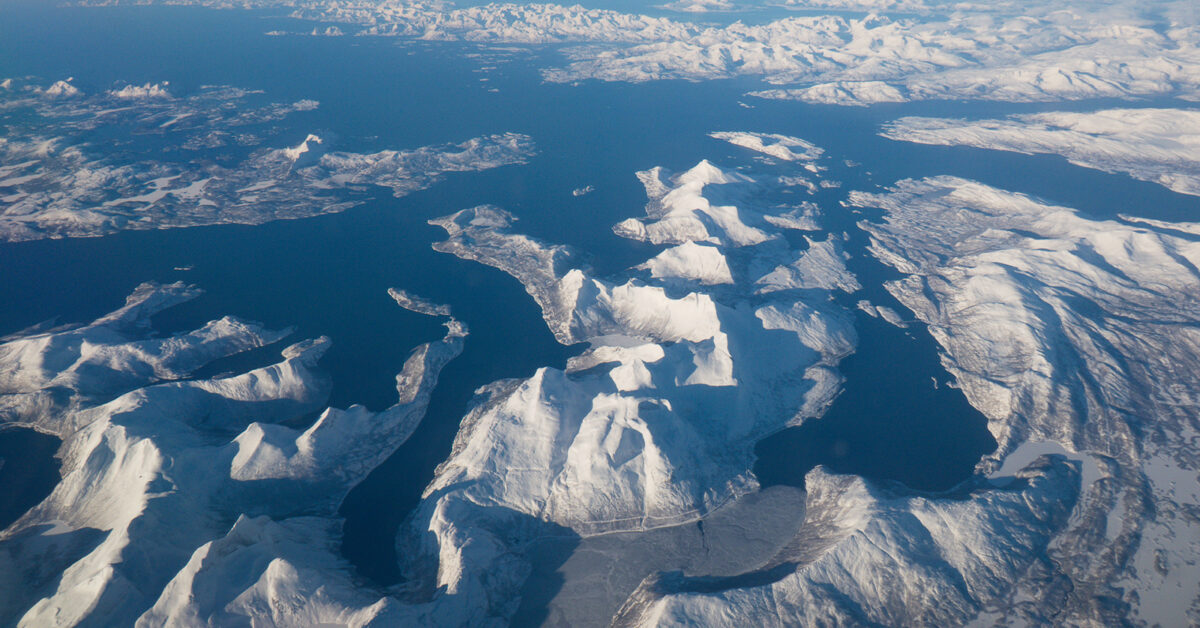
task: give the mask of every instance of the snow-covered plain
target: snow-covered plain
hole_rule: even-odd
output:
[[[1200,195],[1200,109],[1107,109],[1083,113],[1057,112],[1017,115],[1002,119],[972,121],[934,118],[902,118],[886,125],[882,134],[891,139],[927,144],[962,145],[1032,154],[1041,153],[1061,155],[1077,165],[1112,172],[1126,173],[1136,178],[1157,183],[1180,193]]]
[[[433,185],[447,173],[475,171],[524,162],[535,151],[530,137],[513,133],[482,136],[461,143],[368,153],[333,152],[320,137],[310,134],[298,145],[272,149],[254,135],[235,134],[236,142],[259,147],[239,163],[224,165],[198,156],[191,162],[148,160],[124,162],[83,139],[83,132],[103,124],[128,124],[155,129],[182,150],[198,151],[221,146],[236,129],[316,107],[313,101],[255,108],[210,107],[215,104],[239,104],[245,93],[232,89],[207,89],[185,100],[171,98],[161,85],[127,87],[97,96],[80,93],[51,97],[33,87],[0,95],[0,107],[33,109],[39,120],[0,139],[0,240],[15,241],[49,238],[98,236],[124,230],[227,224],[259,224],[273,220],[302,218],[345,210],[361,202],[362,193],[372,186],[388,187],[396,197]],[[69,129],[73,135],[57,135]]]

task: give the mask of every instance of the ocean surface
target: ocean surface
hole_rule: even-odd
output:
[[[499,51],[458,43],[416,43],[387,38],[263,36],[268,30],[308,31],[312,26],[268,13],[186,8],[64,8],[18,3],[0,5],[0,77],[34,77],[45,84],[69,76],[85,91],[167,80],[177,96],[214,83],[263,90],[265,101],[319,100],[320,108],[280,120],[273,146],[297,145],[309,132],[336,138],[336,150],[366,152],[462,141],[478,135],[511,131],[533,136],[540,151],[528,164],[450,176],[434,187],[397,199],[381,188],[370,202],[340,214],[249,227],[236,225],[125,233],[95,238],[0,244],[0,337],[48,319],[82,323],[114,309],[141,281],[185,281],[203,287],[205,295],[156,316],[160,333],[187,330],[228,313],[297,332],[279,344],[212,364],[201,376],[271,364],[285,344],[324,333],[335,343],[321,363],[335,382],[329,404],[383,409],[395,400],[394,377],[412,347],[442,337],[439,322],[398,308],[385,292],[395,286],[450,305],[471,330],[464,353],[444,370],[425,421],[409,441],[351,493],[340,509],[346,521],[343,552],[365,578],[383,586],[398,581],[392,540],[449,448],[474,389],[501,378],[526,377],[542,366],[560,367],[582,348],[558,346],[520,283],[499,271],[432,251],[444,233],[425,221],[474,205],[494,203],[518,215],[517,231],[589,252],[598,275],[618,273],[660,250],[613,236],[612,224],[643,213],[644,193],[633,173],[655,166],[681,171],[706,158],[723,167],[752,163],[748,152],[707,137],[709,131],[759,131],[799,136],[827,149],[829,177],[845,184],[818,194],[829,230],[850,234],[851,266],[865,289],[840,300],[850,310],[860,298],[907,313],[881,287],[895,275],[865,254],[866,239],[854,223],[875,217],[839,206],[848,189],[873,190],[902,178],[951,174],[1034,195],[1105,218],[1121,213],[1157,218],[1196,220],[1197,203],[1155,185],[1073,166],[1061,158],[907,144],[878,137],[879,124],[906,115],[989,117],[1042,110],[1161,105],[1091,101],[1064,106],[950,102],[844,108],[755,100],[741,95],[763,86],[755,80],[561,85],[543,83],[537,69],[564,62],[557,48]],[[846,388],[825,417],[768,437],[759,444],[755,471],[765,484],[799,484],[815,464],[933,491],[948,489],[970,476],[974,464],[995,446],[980,414],[970,407],[939,363],[935,345],[919,323],[901,329],[856,312],[861,345],[842,365]],[[29,507],[27,495],[44,495],[54,448],[23,431],[1,431],[0,525]],[[121,149],[166,160],[151,137]],[[596,192],[575,198],[570,190],[589,185]],[[14,463],[38,470],[12,474]],[[98,130],[95,141],[117,141]]]
[[[0,429],[0,530],[5,528],[48,496],[58,482],[60,462],[53,456],[61,443],[58,438],[25,428],[8,427]]]

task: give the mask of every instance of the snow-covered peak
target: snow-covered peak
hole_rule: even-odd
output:
[[[801,161],[810,162],[819,159],[824,153],[823,149],[803,139],[779,134],[744,132],[714,132],[709,135],[714,138],[786,161]]]
[[[111,90],[107,93],[114,98],[131,100],[156,98],[163,99],[168,99],[173,96],[167,91],[168,81],[155,84],[147,83],[143,85],[136,85],[130,84],[118,90]]]
[[[1200,361],[1200,248],[1195,236],[1167,221],[1142,221],[1135,225],[1091,218],[1081,212],[960,178],[945,176],[899,182],[882,193],[851,193],[853,205],[883,209],[883,222],[859,223],[871,236],[871,253],[904,275],[885,287],[929,329],[942,351],[942,360],[969,402],[986,416],[999,448],[980,463],[983,471],[1002,469],[1030,443],[1066,453],[1106,479],[1090,483],[1055,546],[1071,548],[1056,577],[1080,594],[1063,607],[1056,601],[1049,608],[1065,617],[1096,617],[1089,600],[1119,583],[1136,591],[1118,617],[1168,625],[1181,624],[1196,600],[1195,588],[1186,588],[1200,576],[1200,546],[1179,540],[1200,538],[1200,524],[1169,513],[1200,508],[1200,493],[1194,490],[1198,467],[1194,444],[1200,419],[1200,377],[1193,366]],[[1041,586],[1037,578],[1016,585],[1036,592]]]
[[[43,91],[44,95],[54,98],[63,98],[77,96],[83,92],[71,84],[72,78],[57,81]]]
[[[678,0],[665,4],[658,7],[666,10],[688,13],[700,13],[730,11],[735,8],[734,4],[728,0]]]
[[[734,172],[725,170],[717,166],[706,159],[702,159],[699,163],[688,170],[676,176],[674,180],[679,186],[698,186],[733,183],[738,182],[751,182],[750,177]]]
[[[443,339],[415,347],[396,378],[397,402],[380,413],[356,405],[346,410],[330,408],[302,432],[288,425],[322,408],[330,383],[315,367],[330,341],[326,338],[306,340],[282,349],[282,361],[236,375],[159,383],[162,373],[171,367],[187,373],[211,360],[277,340],[226,317],[198,331],[167,338],[146,338],[150,331],[138,323],[185,291],[183,286],[144,285],[119,312],[75,329],[23,334],[0,345],[0,420],[29,424],[40,414],[48,415],[36,427],[63,435],[63,478],[48,497],[0,535],[0,561],[9,566],[14,555],[33,566],[17,581],[6,579],[0,614],[13,625],[82,624],[103,615],[100,623],[130,625],[176,618],[261,612],[273,604],[269,591],[320,581],[314,588],[331,593],[324,585],[343,571],[342,562],[331,558],[337,509],[348,491],[407,439],[423,416],[441,369],[462,351],[465,334],[451,330]],[[293,609],[298,626],[311,621],[341,621],[341,605],[371,597],[345,586],[328,603]],[[244,610],[233,601],[262,576],[268,580],[265,607]],[[81,386],[91,380],[122,385],[101,388],[102,400],[90,399]],[[223,556],[245,547],[244,559],[218,568]],[[230,538],[210,555],[214,539]],[[300,533],[300,542],[287,545],[291,533]],[[62,402],[73,394],[78,403]]]
[[[318,136],[314,134],[308,134],[304,140],[297,146],[290,148],[283,149],[283,153],[290,161],[299,161],[301,157],[313,152],[323,144],[323,140]]]
[[[638,173],[649,199],[645,218],[630,218],[614,226],[614,232],[623,237],[660,244],[681,244],[688,241],[707,242],[724,246],[745,246],[758,244],[779,237],[760,214],[747,207],[713,203],[712,198],[725,199],[728,195],[715,195],[707,186],[737,184],[750,189],[755,180],[743,174],[723,169],[705,159],[689,170],[664,180],[665,171],[660,167]]]
[[[717,247],[701,245],[694,242],[689,241],[674,247],[669,248],[636,268],[649,270],[652,277],[658,279],[677,279],[687,281],[695,281],[707,285],[726,284],[733,283],[731,272],[725,257]]]

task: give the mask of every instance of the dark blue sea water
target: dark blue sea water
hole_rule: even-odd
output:
[[[410,441],[352,492],[340,509],[346,520],[343,552],[372,582],[396,582],[393,536],[448,450],[473,390],[499,378],[529,376],[538,366],[561,366],[575,349],[555,344],[532,301],[514,279],[492,269],[433,252],[429,246],[443,235],[425,220],[481,203],[496,203],[519,215],[522,232],[589,251],[599,274],[618,272],[653,255],[658,249],[616,238],[610,225],[643,212],[644,194],[633,172],[658,165],[679,171],[706,157],[719,163],[745,163],[746,153],[705,136],[715,130],[766,131],[804,137],[826,148],[844,188],[820,193],[830,229],[851,233],[852,265],[866,291],[843,300],[848,308],[860,297],[901,309],[879,285],[894,275],[863,254],[864,237],[853,225],[861,217],[836,205],[848,189],[871,190],[901,178],[952,173],[1108,216],[1121,212],[1158,218],[1197,218],[1197,202],[1154,185],[1071,166],[1062,159],[892,142],[876,136],[880,124],[903,115],[990,117],[1053,107],[968,103],[908,104],[856,109],[753,100],[741,95],[762,85],[750,80],[685,83],[552,85],[542,83],[536,68],[562,62],[556,49],[537,49],[483,76],[471,45],[364,38],[265,37],[264,30],[312,28],[266,13],[174,8],[57,8],[36,4],[0,4],[0,76],[35,76],[47,82],[71,75],[82,89],[107,89],[116,83],[170,80],[173,93],[184,95],[210,83],[266,90],[266,101],[317,99],[322,106],[280,122],[274,145],[296,144],[310,132],[335,134],[341,150],[368,151],[461,141],[480,134],[514,131],[532,135],[541,152],[526,165],[452,176],[430,189],[397,200],[386,194],[342,214],[255,226],[223,226],[119,234],[103,238],[0,244],[0,336],[52,317],[84,322],[113,309],[142,280],[189,281],[206,289],[204,296],[159,315],[155,323],[164,334],[231,313],[276,327],[297,326],[293,340],[325,333],[335,344],[321,363],[335,382],[330,403],[384,408],[394,400],[394,377],[411,347],[441,337],[437,321],[398,309],[385,292],[395,286],[450,304],[471,329],[464,354],[445,369],[425,420]],[[843,363],[847,387],[826,417],[763,440],[755,470],[766,484],[799,484],[814,463],[935,491],[968,478],[976,461],[994,446],[981,417],[948,382],[931,339],[918,324],[903,330],[860,315],[861,350]],[[215,364],[212,371],[248,368],[274,361],[281,345]],[[1115,103],[1090,102],[1052,108],[1092,109]],[[573,198],[572,188],[595,185],[594,194]],[[159,158],[152,141],[131,148]],[[0,492],[16,492],[18,480],[4,480]],[[859,162],[857,169],[840,166],[842,158]]]
[[[60,444],[59,439],[30,429],[10,427],[0,429],[0,530],[5,528],[48,496],[58,482],[60,463],[54,456]]]

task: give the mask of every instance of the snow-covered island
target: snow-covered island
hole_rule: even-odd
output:
[[[912,101],[964,99],[1021,102],[1172,96],[1200,99],[1200,38],[1192,0],[1158,0],[1151,11],[1139,0],[1045,2],[1030,0],[996,3],[928,2],[920,0],[794,0],[766,3],[806,12],[769,21],[738,20],[726,25],[575,5],[495,3],[458,7],[448,2],[397,0],[365,3],[318,0],[172,0],[168,3],[224,8],[286,10],[292,17],[325,25],[341,24],[358,28],[356,35],[489,44],[568,45],[565,64],[542,69],[546,80],[565,83],[589,79],[638,82],[672,79],[705,80],[755,76],[778,87],[751,92],[759,97],[854,106]],[[668,3],[665,8],[701,16],[714,10],[733,11],[762,3],[694,2]],[[85,0],[85,5],[142,4],[142,0]]]
[[[614,224],[615,235],[658,245],[661,252],[615,276],[598,277],[578,251],[520,234],[517,217],[496,206],[476,206],[430,221],[446,232],[436,250],[501,269],[521,282],[561,344],[587,346],[562,369],[542,367],[530,378],[497,381],[478,390],[449,454],[395,539],[404,584],[387,590],[362,583],[341,555],[338,507],[345,493],[407,439],[421,419],[442,366],[461,352],[468,331],[448,307],[396,288],[389,293],[400,307],[445,321],[445,338],[415,348],[397,378],[398,402],[382,412],[321,407],[330,385],[316,364],[329,342],[320,337],[289,345],[276,364],[210,380],[188,376],[217,358],[279,342],[288,334],[230,317],[166,338],[151,334],[150,316],[199,294],[192,286],[145,284],[120,309],[87,325],[27,330],[0,343],[0,419],[61,437],[62,480],[47,498],[0,534],[0,618],[20,625],[117,623],[201,625],[246,621],[286,625],[506,625],[549,573],[558,583],[544,603],[549,622],[576,625],[787,625],[798,620],[836,624],[1117,621],[1128,617],[1169,624],[1184,618],[1197,601],[1178,594],[1200,575],[1194,442],[1200,418],[1193,365],[1200,361],[1200,243],[1185,224],[1094,220],[1072,210],[951,176],[902,181],[879,193],[850,192],[849,205],[883,214],[857,225],[870,236],[870,254],[902,274],[886,287],[922,326],[860,298],[857,309],[935,338],[954,383],[985,417],[998,446],[965,482],[947,493],[923,493],[817,467],[800,488],[761,486],[752,470],[755,443],[774,432],[821,417],[842,389],[837,363],[857,346],[852,311],[831,297],[860,292],[841,234],[820,233],[821,209],[780,205],[778,175],[729,169],[705,160],[680,173],[657,168],[637,173],[648,197],[644,214]],[[823,181],[825,150],[795,137],[724,131],[712,136]]]
[[[192,286],[144,284],[116,311],[87,325],[23,333],[0,343],[0,419],[7,425],[27,426],[61,437],[62,480],[46,499],[0,533],[0,619],[20,625],[191,625],[198,622],[269,621],[280,626],[356,622],[379,614],[374,598],[355,587],[351,570],[335,549],[341,527],[336,510],[347,492],[407,439],[423,416],[441,367],[462,352],[465,328],[449,316],[445,338],[415,348],[396,379],[398,400],[379,414],[358,406],[321,409],[330,384],[315,365],[330,343],[326,338],[307,339],[283,348],[280,362],[244,373],[211,379],[190,379],[186,376],[216,359],[281,340],[289,331],[272,331],[229,317],[189,333],[154,338],[147,322],[154,313],[198,295]],[[283,425],[317,410],[320,414],[304,430]],[[311,606],[279,605],[287,597],[311,600]]]
[[[0,618],[2,626],[782,626],[1180,626],[1200,623],[1200,219],[1144,199],[1200,208],[1200,34],[1195,0],[1011,0],[995,3],[930,0],[677,0],[642,9],[427,0],[85,0],[60,10],[100,16],[100,5],[188,5],[104,13],[207,16],[275,64],[313,54],[304,70],[328,79],[348,59],[386,60],[345,82],[265,82],[273,94],[223,84],[225,75],[109,77],[17,74],[0,84],[0,278],[20,284],[1,313],[25,326],[22,297],[50,295],[29,311],[86,300],[88,309],[0,337],[0,426],[52,442],[50,485],[0,525]],[[986,440],[938,490],[802,450],[827,448],[818,438],[782,450],[798,462],[769,478],[773,438],[884,423],[952,449],[960,444],[881,409],[843,411],[862,389],[883,405],[910,402],[902,368],[922,391],[952,396],[967,417],[913,402],[921,413],[976,428]],[[351,211],[336,220],[210,229],[247,231],[257,263],[206,264],[241,251],[169,251],[142,265],[135,254],[180,234],[152,230],[318,217],[393,195],[395,212]],[[395,362],[335,370],[345,338],[313,321],[323,316]],[[383,530],[366,544],[399,579],[375,579],[351,549],[355,516]],[[345,378],[380,376],[387,400],[345,402]],[[247,277],[254,274],[297,281],[243,310]],[[1121,188],[1112,200],[1055,185],[1058,174]],[[995,165],[1046,166],[1048,180],[1026,181]],[[132,261],[102,265],[103,245],[127,243]],[[342,508],[384,475],[364,514]],[[393,355],[388,315],[413,336]],[[22,458],[0,449],[2,471],[21,470]],[[900,445],[872,461],[920,458]],[[346,293],[377,298],[382,318]],[[307,224],[317,233],[271,235]],[[272,325],[223,314],[248,311]]]
[[[1062,112],[1016,115],[1005,119],[972,121],[930,118],[901,118],[885,126],[883,135],[891,139],[928,144],[961,145],[1031,154],[1048,154],[1061,155],[1077,165],[1112,172],[1124,173],[1136,178],[1157,183],[1177,192],[1200,196],[1200,110],[1146,108],[1105,110],[1084,113]]]
[[[232,88],[207,88],[185,99],[172,98],[162,85],[128,86],[102,94],[87,94],[63,82],[73,93],[56,85],[44,90],[30,84],[0,92],[0,107],[32,109],[37,119],[0,139],[0,242],[70,237],[95,237],[120,231],[226,224],[260,224],[274,220],[303,218],[342,211],[359,204],[372,187],[387,188],[396,198],[433,185],[450,173],[478,171],[525,162],[535,151],[531,137],[515,133],[500,133],[473,138],[460,143],[367,153],[335,151],[319,135],[309,134],[293,146],[269,147],[250,133],[231,134],[243,127],[318,107],[316,101],[303,101],[290,105],[247,106],[245,91]],[[199,153],[192,163],[162,160],[122,162],[82,138],[98,125],[149,127],[182,150],[194,153],[235,141],[258,148],[237,164],[221,165]]]

